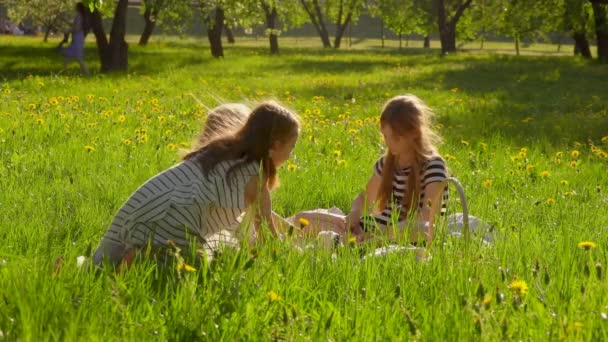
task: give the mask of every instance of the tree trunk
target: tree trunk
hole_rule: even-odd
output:
[[[592,57],[590,49],[590,45],[585,32],[576,32],[573,34],[573,38],[575,42],[574,54],[577,55],[581,54],[580,55],[585,58],[591,59]]]
[[[223,29],[223,25],[225,17],[224,15],[224,11],[220,6],[215,9],[214,21],[209,23],[207,32],[211,50],[212,56],[216,58],[224,57],[222,44],[221,37]]]
[[[231,29],[227,26],[225,26],[224,29],[225,35],[226,33],[227,40],[229,44],[235,44],[235,38],[233,33]]]
[[[334,42],[334,48],[339,49],[341,44],[341,40],[347,27],[350,23],[352,16],[352,12],[349,12],[343,24],[340,24],[338,21],[336,34]]]
[[[50,36],[51,27],[49,26],[50,27],[46,27],[44,36],[43,41],[45,43],[47,43],[48,39],[49,34]]]
[[[399,48],[401,51],[402,47],[402,34],[400,31],[398,35],[399,39]]]
[[[101,66],[101,71],[107,71],[109,63],[108,55],[109,47],[107,37],[104,29],[101,15],[97,8],[92,12],[87,12],[89,17],[89,21],[91,25],[92,30],[96,38],[97,51]]]
[[[592,6],[594,14],[596,31],[597,47],[598,56],[598,60],[602,62],[608,62],[608,20],[606,7],[608,3],[608,1],[600,3],[600,1],[592,1]]]
[[[423,47],[426,48],[430,48],[430,35],[427,34],[424,38],[424,43]]]
[[[515,35],[514,39],[515,45],[516,55],[519,56],[520,54],[520,42],[519,35]]]
[[[442,54],[448,54],[456,51],[456,25],[465,10],[469,7],[473,0],[466,0],[458,5],[455,13],[451,19],[448,16],[445,4],[445,0],[436,0],[438,15],[438,22],[441,45],[442,45]]]
[[[128,0],[119,0],[115,11],[110,34],[109,51],[109,65],[106,65],[106,69],[102,67],[102,71],[126,71],[128,67],[128,45],[125,40],[126,30],[126,21],[128,4]]]
[[[139,45],[142,46],[148,45],[147,44],[156,24],[156,17],[158,13],[158,10],[152,10],[151,8],[147,7],[145,10],[143,17],[145,22],[145,26],[139,41]]]
[[[384,25],[384,21],[385,20],[381,19],[381,48],[384,48],[385,46],[385,40]]]
[[[310,18],[312,23],[319,35],[322,41],[324,48],[331,48],[331,44],[326,26],[324,22],[322,14],[321,9],[318,3],[318,0],[313,0],[314,9],[309,8],[305,0],[300,0],[300,1]]]
[[[270,54],[279,54],[278,36],[276,33],[276,26],[278,14],[275,6],[272,7],[272,9],[262,0],[262,6],[265,12],[266,24],[267,29],[269,32]]]

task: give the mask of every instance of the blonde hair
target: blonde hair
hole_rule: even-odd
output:
[[[183,158],[187,160],[193,160],[199,163],[206,176],[214,166],[223,161],[244,158],[243,163],[254,161],[261,162],[264,175],[267,177],[267,186],[272,190],[278,183],[276,168],[269,155],[270,149],[275,142],[287,143],[290,139],[299,135],[300,125],[299,120],[296,114],[274,101],[266,101],[254,108],[243,126],[235,131],[213,139],[197,150],[192,151]],[[237,164],[227,171],[228,175],[239,165]]]
[[[402,205],[408,214],[416,210],[418,201],[413,202],[420,193],[420,172],[424,163],[431,158],[439,155],[436,146],[442,139],[433,131],[432,126],[433,111],[420,99],[416,96],[411,94],[397,95],[386,102],[383,108],[380,119],[381,126],[388,125],[396,135],[401,136],[415,135],[413,150],[415,155],[414,162],[411,168],[406,189],[407,191],[402,200]],[[378,197],[378,207],[381,211],[390,199],[392,192],[392,183],[396,166],[396,161],[392,151],[387,150],[382,171],[382,179]]]
[[[236,103],[229,103],[220,105],[212,109],[208,112],[202,129],[198,135],[193,140],[189,149],[179,149],[178,154],[181,159],[185,159],[185,156],[204,147],[211,141],[215,139],[235,132],[242,127],[247,120],[251,109],[244,104]]]

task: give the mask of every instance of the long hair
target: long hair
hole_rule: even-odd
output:
[[[183,160],[193,160],[198,162],[206,176],[219,162],[244,158],[243,163],[255,161],[261,163],[263,172],[267,180],[268,188],[273,189],[278,183],[278,179],[275,165],[269,155],[269,150],[276,143],[287,143],[290,139],[299,135],[299,121],[296,114],[284,107],[273,101],[268,101],[262,103],[253,109],[244,125],[234,133],[215,138],[202,147],[186,155]],[[227,173],[228,178],[231,173],[239,164],[235,164]]]
[[[207,116],[202,130],[195,139],[192,144],[191,149],[186,151],[186,154],[199,150],[215,139],[228,135],[233,134],[243,127],[249,116],[251,109],[245,105],[237,103],[230,103],[220,105],[210,110]]]
[[[406,188],[406,193],[403,197],[401,205],[405,208],[408,214],[416,210],[420,191],[420,172],[425,161],[439,154],[435,145],[441,141],[440,137],[433,131],[431,121],[434,114],[424,102],[414,95],[406,94],[394,97],[385,103],[381,114],[380,121],[381,126],[388,125],[396,135],[405,136],[415,135],[414,144],[412,148],[415,156],[413,165],[411,167]],[[378,196],[378,209],[382,210],[391,198],[392,192],[392,185],[396,164],[395,157],[390,150],[387,150],[382,171],[381,184]]]

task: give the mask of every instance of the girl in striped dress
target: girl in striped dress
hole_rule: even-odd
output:
[[[432,111],[416,96],[408,94],[394,97],[385,104],[380,117],[380,128],[388,148],[386,154],[375,163],[372,175],[367,184],[366,190],[357,195],[353,203],[350,213],[345,217],[339,214],[317,210],[299,213],[291,220],[295,223],[302,219],[311,224],[303,229],[302,234],[315,236],[319,231],[330,230],[345,236],[349,231],[361,241],[379,233],[387,233],[389,237],[395,238],[394,233],[403,233],[407,217],[418,220],[408,240],[416,244],[421,236],[429,246],[432,240],[434,218],[439,213],[444,214],[448,191],[441,183],[447,176],[447,169],[444,161],[434,145],[440,140],[431,127]],[[421,232],[415,227],[425,227]]]
[[[243,126],[234,133],[213,138],[208,142],[203,142],[199,148],[185,155],[183,161],[153,177],[136,190],[119,210],[103,238],[93,257],[93,264],[99,264],[105,260],[116,267],[133,251],[151,246],[153,250],[166,247],[172,242],[188,254],[205,247],[207,238],[225,229],[236,230],[239,226],[239,218],[245,211],[251,211],[254,221],[254,228],[258,235],[264,233],[260,230],[264,222],[275,237],[280,218],[273,218],[270,192],[278,183],[276,169],[288,159],[299,135],[299,121],[294,113],[274,102],[265,102],[253,109]]]

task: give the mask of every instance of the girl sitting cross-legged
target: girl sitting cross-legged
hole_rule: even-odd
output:
[[[137,189],[119,210],[94,254],[93,263],[98,265],[105,260],[116,267],[122,262],[130,263],[134,253],[149,246],[154,250],[163,249],[175,243],[185,254],[195,252],[191,248],[204,249],[207,238],[224,229],[238,229],[239,217],[246,211],[253,211],[254,227],[258,235],[263,235],[261,229],[266,223],[272,235],[278,235],[276,226],[282,224],[279,217],[273,217],[270,191],[278,184],[277,170],[289,157],[299,135],[300,126],[296,114],[274,102],[265,102],[253,109],[242,126],[232,133],[225,133],[206,141],[202,133],[203,141],[199,148],[185,155],[183,161],[153,177]]]
[[[350,213],[345,217],[337,213],[302,212],[294,216],[293,222],[304,219],[311,224],[303,230],[302,234],[315,236],[319,231],[331,230],[343,236],[349,231],[360,241],[375,237],[387,236],[392,239],[396,238],[395,234],[404,234],[407,220],[415,219],[409,236],[401,237],[415,244],[422,238],[428,247],[432,243],[434,218],[440,212],[444,214],[448,191],[443,182],[447,177],[447,166],[435,147],[439,137],[432,131],[430,119],[433,113],[418,97],[408,94],[394,97],[385,104],[380,117],[380,128],[387,146],[386,154],[374,164],[373,173],[368,182],[365,190],[359,194],[354,201]]]

